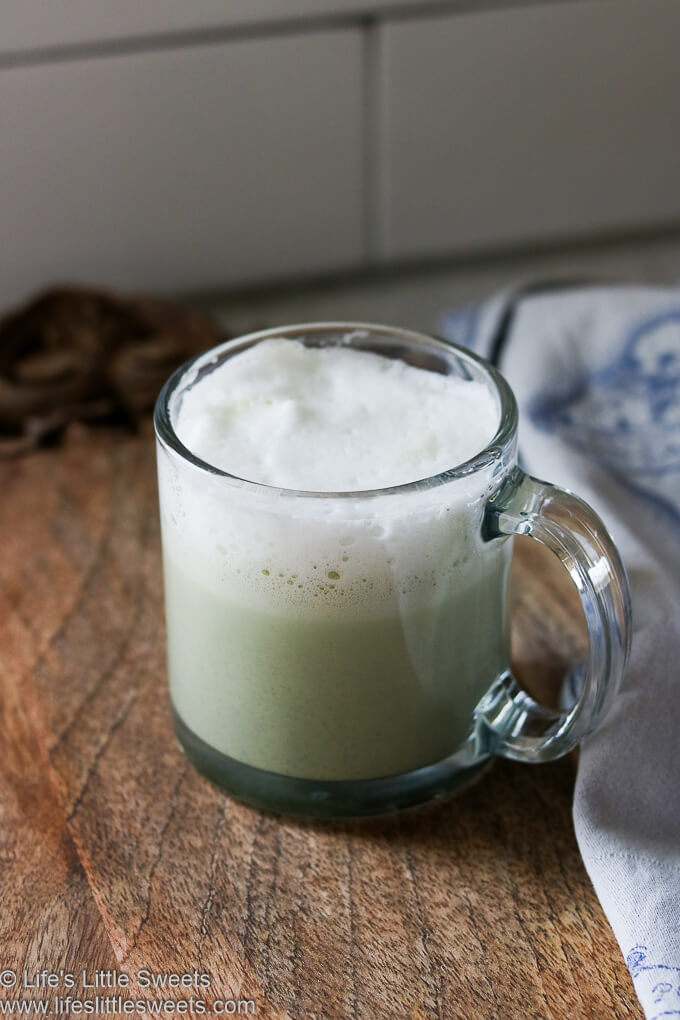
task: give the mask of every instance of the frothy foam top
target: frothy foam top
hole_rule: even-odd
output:
[[[452,468],[483,450],[496,432],[499,416],[496,400],[483,384],[418,368],[373,353],[340,346],[312,349],[295,340],[267,339],[230,358],[185,392],[173,423],[180,441],[203,461],[246,480],[282,487],[323,492],[363,490],[399,485],[423,479]]]

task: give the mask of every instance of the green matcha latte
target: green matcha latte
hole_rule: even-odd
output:
[[[467,739],[477,704],[509,660],[503,607],[511,543],[482,541],[481,522],[492,482],[491,467],[433,486],[425,481],[469,460],[485,448],[498,428],[498,401],[481,383],[344,346],[306,347],[297,341],[267,339],[188,381],[172,412],[175,432],[189,452],[232,478],[158,452],[171,698],[176,712],[193,735],[232,760],[285,776],[319,780],[365,780],[404,773],[444,760]]]

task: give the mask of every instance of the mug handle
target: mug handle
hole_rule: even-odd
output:
[[[610,693],[615,691],[629,655],[631,634],[631,601],[627,576],[619,554],[602,521],[586,503],[568,491],[534,478],[515,468],[500,490],[488,503],[483,524],[483,538],[490,541],[502,536],[527,535],[547,546],[566,567],[579,593],[587,625],[589,647],[578,698],[571,708],[564,711],[550,710],[534,701],[518,684],[509,672],[499,678],[480,706],[480,724],[482,739],[492,753],[527,762],[548,761],[566,754],[595,727]]]

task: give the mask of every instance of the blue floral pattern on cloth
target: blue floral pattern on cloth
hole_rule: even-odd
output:
[[[675,966],[650,960],[648,950],[645,945],[638,944],[629,951],[626,958],[626,963],[633,979],[636,992],[648,1015],[648,1020],[658,1020],[663,1017],[680,1016],[680,966]]]
[[[557,433],[573,445],[581,449],[626,485],[657,504],[676,519],[680,519],[680,309],[673,309],[639,323],[624,339],[617,354],[604,367],[589,373],[586,369],[567,391],[540,394],[530,405],[529,414],[538,428]]]

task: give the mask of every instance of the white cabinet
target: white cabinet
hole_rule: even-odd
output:
[[[563,237],[680,221],[680,5],[674,0],[587,0],[387,22],[380,29],[378,53],[379,91],[377,187],[378,203],[376,248],[382,258],[411,257]]]
[[[57,280],[163,292],[204,291],[391,262],[680,224],[680,2],[676,0],[477,0],[261,0],[147,0],[139,5],[110,0],[26,0],[0,4],[0,309]]]
[[[266,38],[43,63],[0,70],[0,305],[20,299],[38,287],[55,280],[118,286],[133,290],[186,291],[240,283],[259,278],[309,273],[356,264],[362,254],[362,47],[360,30],[348,28]]]

